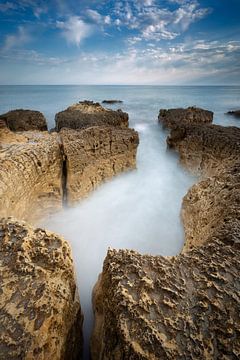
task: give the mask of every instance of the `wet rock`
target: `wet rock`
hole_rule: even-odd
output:
[[[234,110],[232,111],[228,111],[227,113],[228,115],[232,115],[236,117],[240,117],[240,110]]]
[[[95,126],[77,131],[68,129],[62,129],[60,133],[61,139],[63,146],[66,162],[67,183],[66,194],[67,203],[70,205],[82,198],[85,197],[101,183],[121,172],[136,168],[136,153],[139,140],[137,132],[131,129],[105,126]]]
[[[82,315],[75,281],[71,251],[68,244],[65,240],[54,234],[41,229],[34,229],[25,224],[12,219],[0,220],[0,259],[1,267],[0,284],[0,329],[0,359],[37,359],[76,360],[81,357],[82,341]]]
[[[30,110],[16,109],[18,110],[13,110],[1,115],[0,116],[0,120],[5,122],[8,128],[12,131],[26,131],[33,130],[46,131],[47,129],[47,123],[45,118],[41,112],[37,111]]]
[[[103,100],[102,103],[105,104],[116,104],[123,103],[123,101],[119,100]]]
[[[172,129],[181,124],[202,124],[211,123],[213,120],[213,112],[199,108],[193,107],[189,107],[185,109],[181,108],[173,109],[165,110],[167,109],[162,109],[160,110],[158,119],[164,128]]]
[[[55,118],[56,124],[56,130],[59,131],[63,128],[79,129],[84,128],[95,126],[104,126],[109,125],[111,126],[124,128],[128,127],[128,114],[119,110],[115,111],[108,109],[103,108],[99,103],[95,103],[90,101],[84,101],[78,103],[71,106],[65,110],[56,114]]]

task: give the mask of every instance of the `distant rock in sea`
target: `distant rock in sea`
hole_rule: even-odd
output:
[[[227,112],[228,115],[232,115],[236,117],[240,117],[240,109],[238,110],[232,110]]]
[[[123,103],[123,101],[119,100],[103,100],[102,103],[105,104],[116,104]]]

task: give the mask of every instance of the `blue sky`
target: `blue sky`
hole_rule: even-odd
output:
[[[240,84],[240,0],[122,0],[118,1],[70,0],[36,1],[32,0],[12,1],[0,1],[0,84],[150,84],[154,85],[175,84]]]

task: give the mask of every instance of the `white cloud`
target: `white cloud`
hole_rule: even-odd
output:
[[[92,29],[91,25],[90,25],[86,23],[80,18],[76,16],[70,16],[68,20],[64,22],[62,21],[57,21],[56,25],[57,27],[58,28],[62,30],[62,34],[67,41],[72,44],[79,46],[80,44],[83,40],[91,35],[93,29]]]
[[[96,10],[88,9],[87,9],[86,13],[90,19],[94,21],[96,23],[102,25],[110,25],[111,23],[111,17],[108,15],[102,15],[98,12]]]
[[[10,34],[6,36],[3,48],[3,51],[8,51],[14,48],[17,48],[22,46],[29,42],[31,39],[31,37],[27,30],[22,26],[19,26],[17,32],[14,34]]]

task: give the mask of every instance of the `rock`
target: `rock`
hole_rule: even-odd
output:
[[[239,244],[224,244],[217,239],[212,242],[185,254],[174,257],[167,257],[143,255],[127,250],[109,250],[105,260],[102,274],[95,288],[93,298],[96,323],[92,339],[92,359],[183,359],[238,359],[240,354],[240,343],[238,337],[240,329],[239,313],[240,259]]]
[[[56,114],[55,118],[56,124],[56,130],[59,131],[64,127],[74,129],[78,129],[90,127],[95,126],[104,126],[108,125],[116,127],[127,128],[128,126],[128,114],[119,110],[115,111],[108,109],[103,108],[99,103],[94,103],[89,101],[85,101],[71,106],[65,110]]]
[[[175,127],[176,125],[185,124],[202,124],[211,123],[213,120],[213,112],[199,108],[193,107],[189,107],[185,109],[181,108],[173,109],[165,110],[167,109],[162,109],[160,110],[158,119],[164,128],[171,129]]]
[[[44,216],[56,211],[62,207],[62,172],[63,160],[57,133],[51,135],[46,132],[22,132],[21,135],[8,131],[2,138],[2,149],[0,152],[0,218],[3,217],[13,216],[19,219],[34,222]]]
[[[83,320],[75,281],[71,251],[67,242],[58,236],[42,229],[34,229],[25,224],[11,219],[0,221],[0,260],[1,264],[0,313],[0,359],[23,359],[28,360],[33,359],[76,360],[81,357],[82,339],[81,329]]]
[[[234,110],[232,111],[228,111],[227,114],[230,115],[234,115],[236,117],[240,117],[240,110]]]
[[[10,111],[4,114],[0,115],[0,119],[1,121],[5,121],[8,128],[12,131],[26,131],[33,130],[46,131],[47,129],[47,125],[46,120],[42,113],[38,111],[28,110],[19,109],[11,111]]]
[[[136,168],[136,154],[139,141],[137,132],[131,129],[125,128],[117,128],[106,126],[96,126],[77,131],[68,129],[62,129],[60,133],[62,141],[66,162],[67,183],[66,192],[67,203],[70,205],[82,198],[85,197],[101,183],[119,173],[127,170]]]
[[[95,323],[91,347],[92,359],[215,359],[238,359],[240,355],[240,343],[238,337],[240,330],[240,320],[238,315],[240,310],[239,288],[240,254],[240,161],[239,157],[240,137],[240,129],[232,127],[225,128],[220,126],[206,124],[190,125],[181,123],[180,127],[175,124],[168,139],[169,146],[179,152],[181,163],[189,170],[201,176],[202,180],[191,188],[184,198],[181,213],[185,231],[185,243],[183,251],[180,255],[173,257],[142,255],[130,250],[109,250],[103,266],[103,271],[94,289],[93,296]]]
[[[102,103],[105,104],[116,104],[123,103],[123,101],[119,100],[103,100]]]

